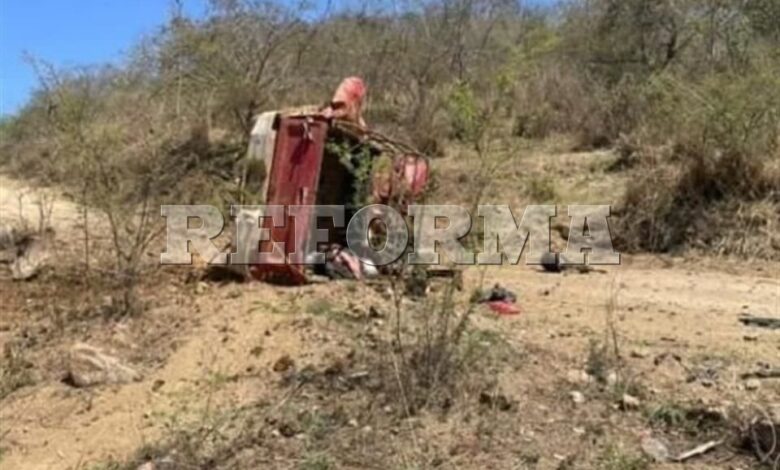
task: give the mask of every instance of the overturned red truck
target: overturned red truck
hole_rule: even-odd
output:
[[[410,146],[387,137],[369,128],[362,119],[361,112],[366,89],[361,79],[351,76],[342,82],[331,101],[323,106],[310,106],[263,113],[258,117],[254,126],[242,178],[242,192],[265,205],[293,206],[340,205],[345,207],[347,218],[366,204],[386,204],[404,214],[407,205],[415,201],[423,194],[429,179],[428,159]],[[285,248],[279,257],[292,253],[307,253],[313,250],[326,251],[330,268],[348,277],[362,278],[364,270],[363,263],[346,248],[346,228],[328,227],[328,246],[313,246],[308,234],[319,225],[312,211],[287,218],[287,223],[280,227],[271,226],[269,221],[263,221],[265,227],[270,228],[271,240],[260,242],[260,253],[272,253],[272,242],[283,242]],[[276,263],[255,264],[247,267],[248,275],[255,279],[276,283],[294,285],[307,283],[312,268],[301,264],[290,264],[281,259]]]

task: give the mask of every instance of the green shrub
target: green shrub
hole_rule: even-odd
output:
[[[744,76],[729,74],[707,77],[697,84],[683,83],[673,77],[659,76],[645,89],[645,101],[652,104],[644,119],[642,131],[645,141],[660,145],[664,144],[671,149],[671,159],[645,158],[645,163],[628,189],[621,208],[617,234],[624,249],[633,250],[667,251],[688,247],[697,247],[722,253],[747,254],[773,253],[773,237],[756,240],[759,245],[746,243],[744,239],[754,233],[737,217],[756,204],[780,205],[779,180],[775,169],[780,156],[780,81],[777,67]],[[644,149],[645,157],[656,151],[650,145]],[[763,221],[764,229],[770,228],[771,218]],[[750,224],[763,224],[754,217]]]

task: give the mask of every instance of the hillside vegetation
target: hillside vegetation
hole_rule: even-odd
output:
[[[620,209],[619,233],[623,249],[661,251],[692,247],[719,253],[777,257],[776,220],[778,197],[778,126],[780,103],[780,4],[775,0],[720,1],[716,0],[577,0],[549,9],[525,7],[508,0],[435,0],[322,11],[284,2],[213,0],[205,18],[184,18],[174,7],[169,23],[136,46],[120,65],[59,70],[31,58],[42,81],[37,93],[19,113],[2,123],[2,162],[14,170],[39,179],[79,188],[80,197],[91,205],[115,205],[127,199],[138,205],[183,191],[202,200],[229,200],[231,188],[214,184],[214,176],[230,182],[235,161],[243,154],[254,116],[261,111],[286,106],[321,102],[344,75],[364,76],[371,89],[367,120],[373,125],[407,139],[434,157],[447,151],[447,141],[483,139],[487,127],[489,140],[540,139],[559,134],[573,135],[576,149],[615,147],[622,156],[615,169],[636,169],[634,179]]]
[[[60,69],[31,56],[40,85],[25,107],[0,122],[0,247],[7,256],[0,277],[0,424],[0,463],[9,467],[132,470],[269,468],[312,469],[360,468],[447,469],[461,468],[637,470],[679,468],[778,468],[780,423],[777,307],[780,224],[780,0],[572,0],[544,8],[510,0],[407,0],[368,2],[361,8],[318,2],[211,0],[205,16],[188,18],[174,0],[167,23],[134,46],[118,64]],[[511,204],[517,216],[525,204],[559,204],[552,244],[561,252],[569,229],[564,204],[612,204],[610,227],[623,264],[560,270],[557,266],[465,267],[431,274],[406,266],[367,282],[336,281],[284,288],[215,273],[196,257],[195,266],[159,266],[165,230],[159,204],[211,204],[220,208],[252,198],[238,186],[254,118],[263,111],[325,102],[344,76],[363,76],[369,88],[364,118],[372,127],[414,145],[431,157],[430,201],[474,208],[481,203]],[[32,245],[51,255],[23,280],[3,275]],[[494,294],[515,299],[507,316],[487,306]],[[479,223],[464,243],[479,247]]]

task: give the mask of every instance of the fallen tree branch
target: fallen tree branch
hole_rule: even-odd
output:
[[[748,372],[744,373],[740,375],[741,379],[767,379],[780,378],[780,369],[763,369],[758,371]]]
[[[702,455],[723,444],[724,440],[723,439],[716,441],[711,441],[696,447],[688,451],[682,453],[672,460],[678,462],[683,462],[688,460],[694,457]]]
[[[740,322],[747,326],[753,326],[762,328],[773,329],[780,329],[780,319],[776,318],[766,317],[758,317],[746,315],[739,318]]]

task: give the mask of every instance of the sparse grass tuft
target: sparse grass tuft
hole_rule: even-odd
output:
[[[5,345],[2,358],[0,358],[0,400],[17,390],[23,387],[34,384],[35,380],[33,369],[33,365],[27,358],[23,347],[16,343],[11,342]]]
[[[527,189],[528,195],[533,204],[539,204],[553,202],[558,195],[555,184],[555,181],[550,177],[546,176],[544,177],[534,178],[529,181]]]
[[[628,453],[616,446],[610,446],[601,457],[598,468],[601,470],[645,470],[649,468],[649,462],[645,459],[632,453]]]
[[[336,313],[335,308],[333,304],[330,300],[323,298],[315,298],[308,303],[306,310],[309,313],[316,316],[321,316],[330,317]]]
[[[316,453],[311,455],[307,455],[305,459],[300,466],[300,470],[330,470],[335,468],[332,463],[328,456],[323,454]]]

